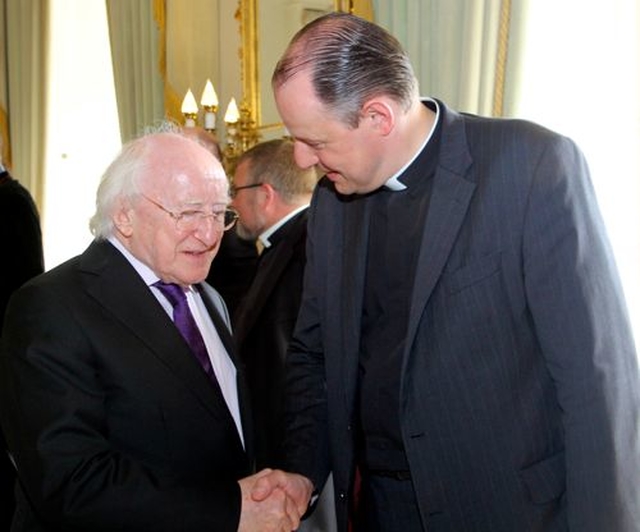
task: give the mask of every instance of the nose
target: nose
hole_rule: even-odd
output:
[[[294,141],[294,158],[297,165],[302,169],[306,169],[318,164],[319,160],[314,149],[306,144],[299,141]]]
[[[197,238],[208,245],[215,243],[216,239],[220,238],[224,230],[223,225],[219,222],[215,220],[213,216],[207,216],[200,219],[194,233]]]

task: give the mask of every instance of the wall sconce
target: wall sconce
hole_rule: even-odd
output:
[[[238,141],[238,132],[237,128],[240,115],[235,98],[232,97],[225,112],[224,121],[226,125],[227,136],[226,141],[226,145],[223,151],[225,160],[232,164],[237,159],[241,152]]]
[[[223,150],[226,171],[231,172],[238,157],[247,149],[259,142],[260,136],[254,120],[252,120],[250,108],[244,102],[239,110],[235,98],[231,98],[225,113],[224,120],[226,127],[226,144]],[[207,80],[200,101],[204,111],[203,117],[204,129],[215,135],[216,131],[216,115],[219,103],[217,95],[211,81]],[[197,127],[198,107],[190,87],[184,98],[181,109],[185,120],[184,127]]]
[[[227,142],[224,151],[224,156],[229,168],[233,168],[238,157],[245,151],[259,142],[260,138],[257,127],[252,119],[250,110],[246,103],[242,104],[239,111],[234,97],[229,104],[224,118],[227,129]]]

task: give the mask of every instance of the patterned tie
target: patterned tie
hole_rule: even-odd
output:
[[[153,285],[161,291],[173,307],[173,316],[175,324],[184,338],[206,373],[213,382],[217,382],[208,354],[204,341],[188,305],[186,295],[181,286],[174,283],[166,283],[162,281],[158,281]]]

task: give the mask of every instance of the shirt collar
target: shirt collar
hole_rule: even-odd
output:
[[[281,227],[288,221],[309,206],[309,204],[304,204],[292,211],[270,227],[262,233],[258,237],[265,248],[269,248],[271,245],[269,238]]]
[[[151,286],[161,279],[148,266],[134,256],[114,235],[108,237],[108,241],[117,249],[121,252],[148,286]],[[194,290],[193,286],[189,285],[188,291]]]
[[[424,98],[420,100],[424,104],[431,103],[435,108],[436,116],[433,125],[424,141],[413,156],[402,168],[386,181],[385,187],[392,191],[398,191],[407,189],[407,186],[399,180],[400,177],[424,149],[432,137],[433,134],[436,129],[440,116],[440,109],[437,101],[431,98]]]

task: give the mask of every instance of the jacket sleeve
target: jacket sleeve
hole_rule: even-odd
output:
[[[565,433],[568,519],[571,531],[636,530],[640,521],[640,384],[636,353],[621,286],[584,157],[570,140],[556,137],[548,145],[538,165],[530,193],[525,221],[523,257],[527,298],[538,340],[549,371],[556,387]]]

